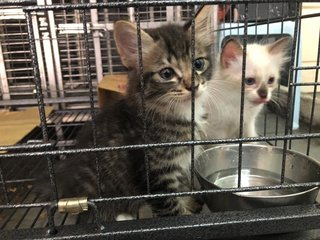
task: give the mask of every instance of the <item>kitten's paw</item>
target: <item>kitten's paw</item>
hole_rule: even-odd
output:
[[[187,209],[183,209],[182,213],[180,214],[183,215],[191,215],[194,213],[192,212],[191,211]]]
[[[202,201],[193,197],[185,197],[182,199],[182,203],[183,209],[184,209],[182,213],[183,215],[187,215],[199,213],[201,212],[203,205]]]
[[[135,217],[130,214],[124,213],[123,214],[119,214],[116,218],[116,221],[124,221],[137,219]]]

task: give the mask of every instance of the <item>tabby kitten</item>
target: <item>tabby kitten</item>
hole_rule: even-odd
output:
[[[232,138],[239,137],[240,115],[240,102],[242,74],[243,46],[237,40],[233,39],[229,39],[223,46],[218,63],[211,81],[209,82],[209,86],[211,94],[211,101],[207,103],[208,113],[208,123],[206,127],[207,139],[218,138]],[[284,37],[273,43],[267,44],[247,44],[245,80],[244,113],[243,137],[257,137],[255,124],[256,119],[264,104],[271,100],[272,95],[272,91],[276,88],[282,67],[287,60],[286,54],[291,41],[289,37]]]
[[[155,143],[183,141],[191,140],[191,94],[192,90],[191,77],[191,67],[193,63],[195,71],[195,135],[199,139],[202,132],[202,117],[205,113],[203,107],[207,97],[207,82],[212,74],[210,51],[213,39],[209,28],[210,24],[212,11],[210,6],[205,6],[197,15],[195,22],[195,61],[191,60],[191,27],[171,24],[147,31],[141,30],[143,65],[144,97],[145,101],[146,143]],[[128,70],[129,83],[127,96],[110,106],[97,116],[97,146],[119,146],[137,144],[143,144],[143,123],[139,64],[138,57],[137,30],[135,24],[125,21],[117,21],[114,27],[114,39],[123,64]],[[146,178],[145,157],[143,149],[132,149],[127,150],[103,152],[96,153],[100,163],[102,197],[113,197],[146,194]],[[190,146],[157,148],[149,148],[145,150],[150,166],[150,189],[152,194],[190,191]],[[64,197],[86,196],[90,198],[98,196],[96,171],[94,154],[81,154],[70,158],[56,164],[56,174],[59,196]],[[147,201],[154,213],[159,216],[165,216],[196,213],[200,211],[202,207],[197,200],[192,197],[168,197]],[[105,220],[115,219],[120,213],[135,214],[144,201],[110,203],[100,206]],[[78,139],[78,147],[92,147],[90,124],[82,129]],[[42,195],[49,195],[48,188],[42,186]]]

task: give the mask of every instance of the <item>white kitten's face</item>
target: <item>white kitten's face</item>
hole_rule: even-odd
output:
[[[248,44],[247,47],[246,61],[245,82],[245,100],[252,105],[259,105],[267,102],[271,99],[272,91],[276,88],[280,74],[281,69],[285,60],[284,55],[284,49],[290,40],[284,38],[272,44],[265,45],[257,44]],[[241,86],[242,76],[242,68],[243,52],[242,47],[236,40],[230,40],[223,48],[221,56],[221,65],[223,74],[232,85]]]
[[[253,104],[262,104],[267,102],[271,99],[272,91],[276,88],[279,77],[280,70],[281,64],[276,64],[276,60],[273,55],[269,53],[266,46],[254,44],[252,45],[248,45],[247,52],[246,67],[245,84],[246,100]],[[239,79],[237,80],[241,82],[241,74]]]

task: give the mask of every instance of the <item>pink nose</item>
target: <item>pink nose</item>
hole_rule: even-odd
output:
[[[266,99],[268,94],[267,89],[263,88],[259,88],[261,89],[258,89],[258,94],[261,98]]]

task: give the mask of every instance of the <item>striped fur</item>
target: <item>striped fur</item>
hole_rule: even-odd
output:
[[[141,32],[144,70],[143,75],[144,82],[146,131],[144,140],[141,92],[139,67],[136,63],[137,52],[136,37],[137,31],[134,25],[128,22],[122,21],[115,24],[115,39],[123,64],[128,68],[129,84],[128,94],[125,98],[108,106],[97,118],[97,140],[98,146],[118,146],[147,143],[155,143],[185,141],[191,140],[191,67],[191,47],[190,30],[178,25],[167,25],[153,30]],[[143,149],[114,151],[97,153],[97,158],[100,163],[102,197],[109,197],[139,195],[147,193],[146,184],[145,154],[148,158],[150,169],[149,175],[151,193],[168,193],[186,191],[190,191],[190,146],[177,147],[147,148],[144,153]],[[94,153],[76,155],[56,164],[57,183],[60,197],[82,196],[97,197],[98,193]],[[104,219],[109,220],[116,219],[118,214],[123,213],[134,215],[142,204],[149,204],[156,215],[161,216],[168,216],[180,214],[189,214],[199,212],[202,207],[198,200],[191,197],[169,197],[171,198],[154,199],[147,202],[141,201],[112,202],[99,206]],[[212,39],[205,39],[196,39],[195,59],[203,59],[198,63],[195,75],[195,105],[196,109],[195,118],[195,135],[198,140],[202,134],[202,123],[206,115],[203,106],[207,98],[206,89],[207,81],[212,74],[211,50]],[[211,16],[211,8],[203,8],[200,22],[196,20],[196,34],[210,38],[210,33],[204,20]],[[82,130],[78,138],[78,147],[92,147],[92,135],[90,125],[86,125]],[[162,72],[164,68],[171,68],[175,75],[169,80],[163,78]],[[42,184],[38,190],[44,198],[51,194],[46,184]],[[196,154],[202,149],[196,147]],[[208,31],[207,35],[202,31]]]

